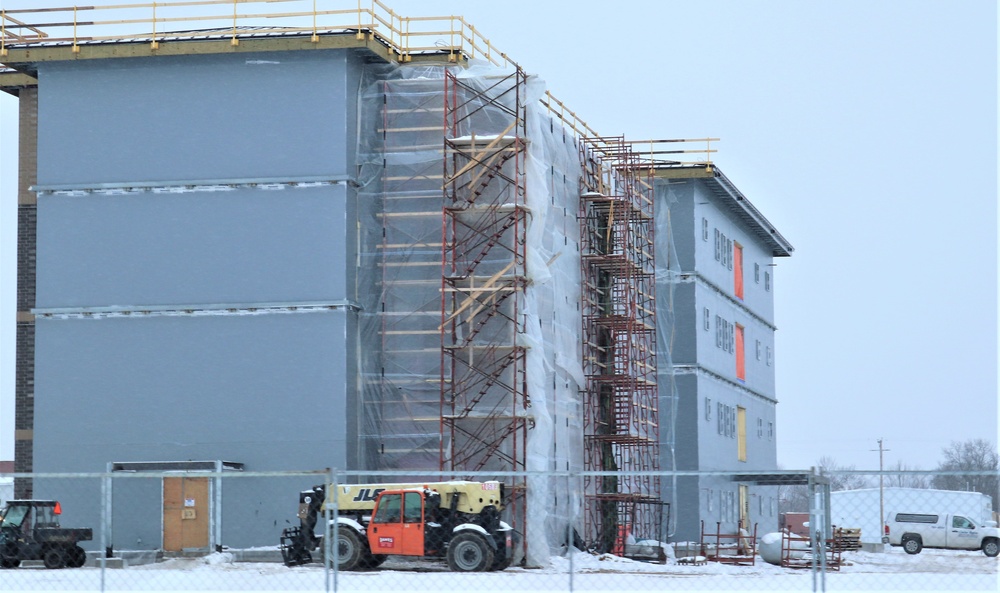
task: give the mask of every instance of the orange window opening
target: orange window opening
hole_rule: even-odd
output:
[[[743,247],[738,243],[734,243],[734,292],[736,297],[742,299],[744,298],[743,268]]]
[[[744,327],[738,324],[735,327],[735,342],[736,370],[736,377],[744,382],[746,378],[745,368],[744,339]]]

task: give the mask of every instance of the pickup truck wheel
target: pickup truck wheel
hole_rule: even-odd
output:
[[[480,535],[475,533],[460,533],[453,538],[447,550],[447,561],[451,570],[458,572],[482,572],[490,569],[493,564],[494,558],[493,551]]]
[[[335,544],[337,548],[338,569],[342,571],[349,571],[357,569],[366,551],[367,546],[362,541],[359,535],[352,528],[342,525],[337,528],[337,535]]]
[[[1000,543],[997,539],[993,538],[985,539],[983,543],[982,549],[985,555],[991,557],[997,557],[1000,552]]]
[[[907,554],[919,554],[922,549],[922,542],[919,537],[911,536],[904,536],[901,543],[904,550]]]
[[[43,563],[46,569],[56,569],[63,568],[66,564],[67,550],[60,548],[51,548],[43,555]]]

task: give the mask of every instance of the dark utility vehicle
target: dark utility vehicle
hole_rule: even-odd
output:
[[[61,514],[61,506],[57,501],[45,500],[10,500],[0,514],[0,568],[14,568],[19,566],[22,560],[42,560],[46,568],[53,569],[67,567],[75,568],[83,566],[86,561],[86,553],[77,543],[93,539],[93,533],[91,528],[61,528],[57,517]]]

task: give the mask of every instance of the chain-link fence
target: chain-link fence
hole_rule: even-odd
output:
[[[10,491],[0,529],[0,582],[4,591],[200,591],[289,590],[332,591],[488,589],[510,591],[719,591],[998,590],[998,571],[995,497],[975,491],[996,483],[997,472],[962,472],[969,491],[930,488],[955,474],[928,472],[672,472],[659,474],[663,508],[654,525],[632,521],[626,492],[615,498],[619,514],[596,526],[585,521],[587,499],[578,493],[585,476],[617,475],[603,472],[511,475],[408,475],[388,473],[375,476],[349,472],[250,472],[214,461],[209,467],[172,470],[156,464],[115,464],[102,474],[0,474],[0,485]],[[510,484],[528,484],[524,491],[508,488]]]

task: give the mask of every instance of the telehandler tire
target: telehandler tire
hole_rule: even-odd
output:
[[[494,553],[483,537],[477,533],[471,532],[457,534],[449,545],[447,552],[447,561],[450,569],[457,572],[483,572],[488,570],[493,566]]]
[[[359,534],[351,528],[342,525],[337,530],[337,535],[336,540],[337,550],[338,570],[343,571],[350,571],[361,568],[362,559],[368,554],[366,541],[365,543]]]

